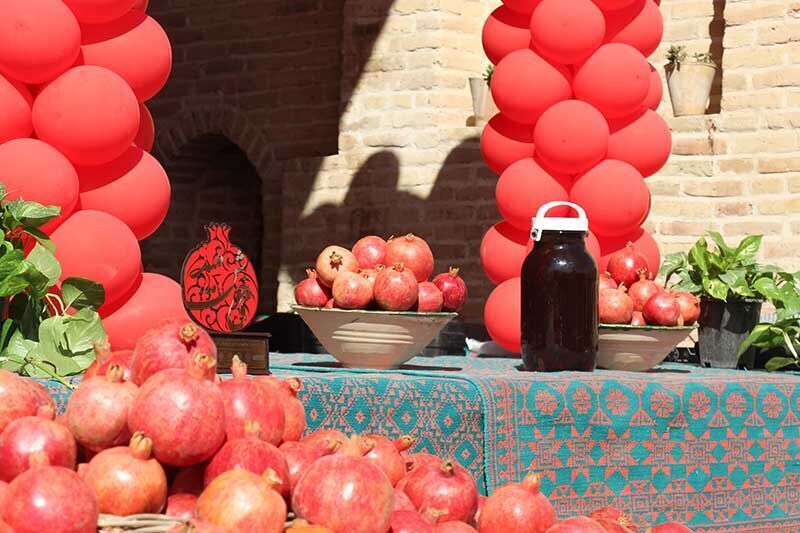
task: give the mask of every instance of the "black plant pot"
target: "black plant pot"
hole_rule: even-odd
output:
[[[762,304],[760,301],[722,301],[704,297],[701,302],[701,315],[699,321],[699,337],[698,348],[701,365],[708,367],[733,369],[738,367],[740,359],[737,355],[741,344],[759,322]],[[751,348],[741,356],[741,361],[745,367],[752,368],[755,354],[755,348]]]

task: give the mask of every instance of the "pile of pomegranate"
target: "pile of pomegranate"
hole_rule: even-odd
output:
[[[598,306],[599,320],[601,324],[627,324],[639,326],[651,325],[672,327],[695,324],[700,317],[700,300],[688,292],[667,290],[653,281],[655,273],[650,271],[645,256],[635,250],[632,244],[628,243],[626,247],[612,255],[609,259],[606,273],[600,274]]]
[[[500,487],[488,498],[478,494],[477,484],[466,469],[453,460],[413,451],[416,438],[407,435],[393,440],[377,434],[349,435],[332,428],[307,432],[305,410],[297,395],[301,381],[270,376],[248,377],[246,364],[234,358],[231,378],[220,380],[215,373],[217,348],[205,332],[184,322],[168,322],[142,337],[132,352],[111,353],[99,346],[99,362],[71,395],[65,414],[54,420],[55,402],[39,384],[0,369],[0,533],[95,533],[100,513],[124,516],[146,513],[163,513],[177,520],[170,532],[223,533],[387,533],[634,532],[638,530],[619,510],[608,508],[558,522],[553,506],[539,490],[540,476],[532,473],[520,482]],[[692,531],[672,522],[654,527],[653,533],[672,533]]]
[[[301,306],[349,309],[374,309],[388,311],[440,312],[458,312],[463,306],[467,297],[467,288],[457,268],[453,268],[430,279],[434,272],[434,256],[426,241],[412,233],[401,237],[393,237],[388,240],[372,235],[361,238],[350,250],[340,246],[328,246],[318,256],[314,269],[307,269],[307,278],[295,287],[295,301]]]

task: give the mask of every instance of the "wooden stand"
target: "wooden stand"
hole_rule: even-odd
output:
[[[245,333],[241,332],[229,333],[209,332],[217,347],[218,353],[218,364],[217,371],[221,374],[230,373],[231,363],[234,355],[238,355],[241,360],[247,364],[249,374],[260,375],[270,374],[269,365],[269,333],[263,332]]]

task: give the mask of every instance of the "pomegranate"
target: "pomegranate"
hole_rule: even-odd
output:
[[[358,272],[361,274],[367,279],[370,284],[371,290],[374,286],[374,282],[379,272],[386,268],[383,264],[378,264],[375,268],[369,269],[362,269]]]
[[[642,311],[645,304],[652,296],[663,291],[662,287],[646,277],[645,271],[641,271],[639,279],[629,287],[628,294],[633,302],[635,311]]]
[[[617,283],[614,280],[607,272],[599,274],[599,289],[601,290],[605,288],[610,288],[614,289],[618,287]]]
[[[669,522],[667,523],[660,524],[651,528],[648,533],[693,533],[693,530],[684,525],[680,523],[674,522]]]
[[[477,533],[477,530],[471,526],[463,522],[457,521],[447,521],[449,522],[438,523],[434,529],[434,533]]]
[[[222,473],[214,479],[199,497],[197,504],[197,514],[199,518],[223,528],[228,531],[250,531],[262,533],[283,533],[287,514],[287,507],[282,497],[274,489],[280,482],[274,471],[267,469],[262,476],[239,468]]]
[[[307,426],[306,421],[305,409],[301,401],[297,398],[297,394],[302,388],[302,384],[299,378],[293,377],[285,379],[280,379],[274,376],[260,376],[253,378],[257,381],[271,385],[277,389],[281,394],[280,403],[283,407],[285,423],[282,441],[298,441],[302,436]]]
[[[160,513],[164,508],[167,497],[167,479],[163,468],[155,459],[151,458],[152,440],[140,433],[135,433],[130,440],[129,446],[114,447],[100,452],[89,462],[82,475],[85,482],[93,489],[98,501],[100,513],[122,516],[143,513]]]
[[[283,455],[278,448],[271,444],[262,440],[259,435],[260,430],[257,422],[247,421],[244,437],[230,440],[224,444],[209,463],[205,473],[205,485],[207,486],[225,472],[235,469],[245,470],[261,475],[265,470],[270,469],[275,473],[276,481],[273,488],[283,495],[286,500],[290,497],[289,488],[289,475],[287,463]]]
[[[234,356],[231,365],[232,379],[220,382],[219,387],[224,401],[225,411],[225,425],[227,440],[236,439],[245,436],[245,424],[249,421],[255,421],[259,428],[260,438],[274,445],[278,445],[281,441],[285,428],[285,417],[284,410],[281,404],[281,393],[273,387],[247,377],[247,365],[240,360],[238,356]]]
[[[437,463],[441,460],[437,456],[423,452],[407,454],[403,455],[406,465],[407,474],[411,473],[418,468],[427,464],[433,463]]]
[[[200,495],[205,486],[204,481],[205,471],[207,464],[201,462],[201,464],[179,469],[176,474],[167,494],[171,495],[181,493],[186,493],[198,496]]]
[[[690,293],[681,291],[672,292],[680,307],[684,325],[691,325],[697,322],[700,316],[701,309],[699,299]]]
[[[367,438],[372,440],[374,444],[372,448],[365,454],[365,458],[383,470],[389,479],[392,485],[396,485],[406,474],[406,466],[405,459],[400,455],[400,451],[408,448],[417,440],[413,437],[408,435],[403,436],[394,443],[385,437],[377,435],[368,435]]]
[[[620,531],[604,522],[612,522],[620,526],[622,526],[633,532],[638,530],[629,517],[620,510],[614,507],[609,506],[603,508],[597,509],[588,514],[589,517],[601,523],[607,530],[614,531]]]
[[[354,272],[343,272],[337,276],[333,284],[333,298],[338,308],[345,309],[366,309],[372,301],[373,295],[372,285],[368,279],[362,274]]]
[[[283,443],[279,448],[285,459],[288,469],[290,493],[293,493],[297,483],[302,475],[314,462],[324,455],[328,455],[334,451],[339,445],[339,441],[328,441],[332,444],[329,452],[325,453],[320,449],[297,442],[288,441]]]
[[[422,282],[428,280],[433,273],[434,269],[434,258],[430,248],[425,240],[410,233],[405,236],[397,238],[393,237],[388,240],[386,251],[385,264],[394,264],[401,263],[412,272],[418,282]]]
[[[301,519],[294,519],[292,522],[290,527],[286,529],[286,533],[335,533],[334,531],[327,527],[310,524],[305,520]]]
[[[324,454],[326,450],[329,450],[332,446],[344,444],[349,438],[341,431],[333,429],[315,430],[299,441],[301,443],[319,450]]]
[[[475,481],[465,469],[453,461],[441,461],[421,466],[408,475],[404,489],[409,498],[417,508],[424,512],[424,506],[445,511],[439,518],[443,522],[454,520],[467,522],[473,518],[477,507],[477,489]]]
[[[418,284],[411,271],[406,269],[402,263],[397,263],[393,267],[382,270],[376,278],[374,285],[374,297],[376,302],[381,309],[389,311],[407,311],[413,308],[417,302],[418,292]]]
[[[630,324],[634,326],[646,326],[647,324],[641,311],[633,311],[632,318]]]
[[[4,481],[0,481],[0,508],[1,510],[4,506],[5,498],[7,491],[8,487],[8,483]]]
[[[150,330],[137,341],[131,360],[131,377],[133,382],[140,386],[153,375],[164,369],[185,369],[196,353],[204,353],[214,363],[208,367],[206,374],[211,379],[216,373],[216,347],[208,334],[192,322],[184,320],[171,320],[160,326]]]
[[[4,521],[0,520],[0,533],[14,533],[14,532],[9,525],[4,522]]]
[[[472,523],[476,526],[478,522],[488,496],[480,495],[478,497],[477,507],[475,515]]]
[[[167,533],[229,533],[226,529],[220,527],[205,521],[196,518],[184,523],[178,523],[167,531]]]
[[[297,516],[313,523],[328,527],[337,532],[360,533],[384,532],[389,529],[393,505],[393,489],[386,475],[378,468],[364,458],[338,455],[330,455],[317,460],[299,480],[292,499],[292,506]]]
[[[352,252],[358,262],[361,269],[374,269],[379,265],[384,264],[387,248],[387,242],[380,237],[372,235],[363,237],[353,246]]]
[[[109,367],[113,364],[121,366],[124,371],[123,379],[128,382],[131,378],[131,363],[133,350],[122,350],[114,352],[111,351],[110,342],[106,341],[94,343],[95,359],[86,370],[83,377],[84,381],[96,376],[106,375]]]
[[[316,270],[319,281],[324,285],[328,287],[332,287],[337,276],[343,272],[351,272],[356,273],[359,269],[359,265],[358,261],[352,252],[342,247],[336,246],[328,246],[319,255],[316,262]]]
[[[392,533],[435,533],[434,525],[425,519],[415,510],[401,510],[392,512],[390,525]]]
[[[179,493],[168,496],[166,506],[165,515],[186,520],[190,520],[196,516],[196,507],[198,496],[194,494],[182,493]]]
[[[524,531],[534,533],[547,531],[556,521],[555,510],[545,496],[540,493],[540,478],[538,474],[529,474],[519,483],[508,484],[497,489],[485,502],[478,519],[478,529],[483,533],[506,533],[512,531]]]
[[[374,449],[376,443],[373,439],[360,435],[354,434],[349,437],[338,446],[334,452],[336,454],[357,457],[363,457]]]
[[[468,293],[466,284],[459,274],[459,269],[454,267],[450,267],[449,272],[437,275],[432,282],[441,290],[443,297],[443,310],[450,312],[457,312],[463,307],[466,301]]]
[[[600,323],[611,324],[630,324],[633,314],[633,300],[625,293],[626,287],[622,286],[616,289],[602,289],[599,294],[598,301],[598,316]]]
[[[97,376],[82,382],[69,398],[66,414],[68,427],[79,444],[91,451],[96,452],[128,442],[131,437],[127,424],[130,408],[139,389],[134,383],[123,381],[124,369],[118,365],[111,365],[106,375]]]
[[[307,278],[303,280],[296,286],[294,294],[297,304],[309,307],[324,307],[328,300],[332,298],[330,289],[321,283],[314,269],[306,269]]]
[[[215,360],[202,353],[197,353],[187,369],[170,369],[161,371],[146,382],[139,390],[129,415],[129,426],[132,432],[140,431],[152,438],[154,456],[160,463],[172,466],[189,466],[208,460],[219,448],[225,439],[225,412],[223,396],[218,386],[206,378],[209,369],[214,366]]]
[[[628,242],[624,248],[616,252],[610,256],[608,261],[607,270],[611,277],[619,284],[623,284],[628,287],[635,283],[639,278],[640,271],[644,271],[646,275],[649,274],[649,267],[645,256],[639,252],[635,250],[632,242]]]
[[[648,324],[662,326],[674,327],[683,325],[683,319],[680,305],[675,297],[672,293],[661,292],[655,295],[648,300],[643,309],[643,315]]]
[[[11,372],[0,369],[0,432],[1,434],[8,424],[14,420],[22,417],[35,415],[40,404],[38,396],[28,384],[25,379]]]
[[[404,510],[409,511],[416,511],[415,507],[404,491],[403,491],[395,487],[394,494],[394,499],[393,512]]]
[[[606,532],[617,533],[633,533],[632,530],[622,525],[617,521],[606,518],[590,517],[598,523]]]
[[[0,435],[0,480],[10,482],[32,466],[31,460],[34,454],[43,453],[51,465],[75,469],[76,465],[77,447],[75,440],[69,430],[54,421],[54,411],[48,406],[38,407],[37,415],[19,418],[11,422]]]
[[[581,516],[568,519],[557,523],[548,529],[547,528],[547,533],[605,533],[606,530],[596,521],[590,518]]]
[[[99,514],[97,500],[92,490],[75,471],[59,466],[50,466],[47,456],[40,452],[31,458],[31,468],[14,479],[7,489],[6,502],[12,502],[0,509],[1,518],[16,533],[96,533]]]
[[[31,379],[22,378],[23,383],[25,383],[38,399],[38,407],[47,407],[53,410],[54,412],[57,411],[57,406],[55,400],[50,395],[45,387],[40,383]]]
[[[324,307],[327,308],[337,308],[335,301],[333,298],[330,298],[326,303]]]
[[[418,284],[418,297],[416,311],[419,312],[441,312],[443,305],[443,297],[442,293],[434,283],[426,281]]]

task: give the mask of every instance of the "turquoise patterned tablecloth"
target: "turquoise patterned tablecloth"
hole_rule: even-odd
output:
[[[519,480],[529,467],[543,473],[543,489],[561,516],[585,513],[608,504],[622,508],[643,525],[678,519],[701,531],[800,531],[800,376],[702,369],[683,365],[667,365],[649,373],[614,372],[538,374],[517,371],[517,360],[464,357],[415,358],[399,371],[346,370],[337,367],[329,355],[273,354],[270,361],[276,375],[300,377],[305,384],[301,396],[306,405],[310,428],[337,428],[350,432],[378,432],[395,436],[410,432],[421,439],[416,449],[456,458],[476,475],[484,492],[505,483]],[[68,392],[57,383],[47,382],[63,407]]]

